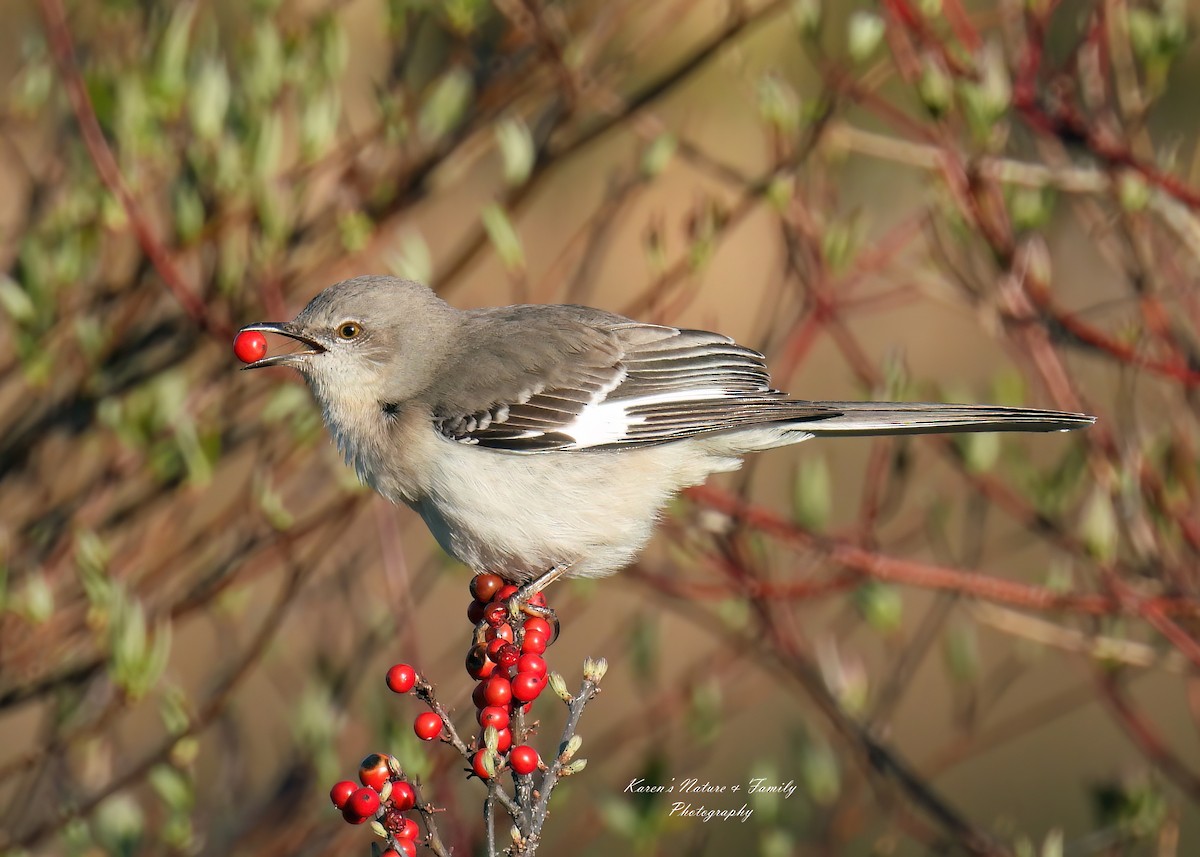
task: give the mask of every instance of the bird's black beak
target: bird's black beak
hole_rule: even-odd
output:
[[[294,340],[306,346],[303,350],[268,356],[242,367],[243,370],[262,368],[278,365],[286,365],[303,356],[323,353],[327,348],[307,334],[298,329],[294,322],[261,322],[244,326],[239,332],[248,331],[255,331],[278,334]]]

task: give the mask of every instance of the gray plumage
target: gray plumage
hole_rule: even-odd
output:
[[[772,388],[762,355],[717,333],[638,323],[622,316],[582,306],[516,306],[459,311],[418,283],[371,275],[343,282],[324,290],[291,322],[254,324],[242,329],[276,332],[302,343],[303,350],[265,358],[245,368],[287,364],[299,370],[312,390],[335,442],[363,481],[394,502],[404,502],[420,513],[443,548],[476,571],[494,571],[514,581],[526,581],[556,566],[570,565],[568,575],[612,574],[632,560],[648,540],[658,511],[679,489],[702,482],[710,473],[737,469],[744,454],[826,435],[867,435],[978,431],[1054,431],[1081,428],[1095,421],[1091,416],[1047,410],[933,403],[816,402],[793,399]]]

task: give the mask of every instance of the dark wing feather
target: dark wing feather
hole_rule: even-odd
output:
[[[462,349],[432,405],[438,431],[456,441],[515,452],[641,446],[764,423],[824,419],[838,412],[812,403],[794,402],[771,388],[762,355],[716,333],[644,324],[584,307],[526,306],[477,311],[478,324],[467,328],[477,338]]]

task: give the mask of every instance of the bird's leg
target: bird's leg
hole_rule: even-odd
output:
[[[508,602],[524,613],[544,618],[551,623],[554,632],[549,642],[553,642],[559,634],[560,628],[559,621],[554,611],[548,607],[531,604],[528,601],[567,573],[574,563],[557,564],[532,580],[520,587]]]

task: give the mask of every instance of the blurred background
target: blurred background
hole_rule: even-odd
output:
[[[777,386],[803,398],[953,399],[1085,410],[1100,417],[1093,430],[1063,435],[822,441],[762,455],[675,503],[644,559],[614,579],[557,585],[550,595],[564,626],[549,663],[576,685],[584,656],[606,656],[611,669],[579,727],[588,768],[556,791],[542,853],[1176,855],[1200,848],[1200,640],[1199,193],[1196,14],[1185,0],[949,0],[688,2],[616,0],[212,0],[20,0],[2,5],[0,71],[0,852],[7,854],[369,854],[371,834],[341,822],[326,793],[370,752],[391,752],[424,781],[454,854],[482,853],[482,791],[450,748],[414,738],[418,701],[388,693],[381,678],[397,660],[417,664],[469,734],[468,571],[440,554],[417,517],[363,491],[339,459],[301,382],[284,370],[240,374],[230,339],[243,323],[289,318],[324,285],[381,271],[426,281],[457,306],[576,301],[658,322],[718,329],[769,355]],[[670,796],[628,794],[628,782],[695,779],[742,790],[692,799],[712,809],[753,809],[746,822],[672,818]],[[564,711],[544,701],[542,755],[552,754]],[[754,777],[797,787],[789,798],[745,794]]]

